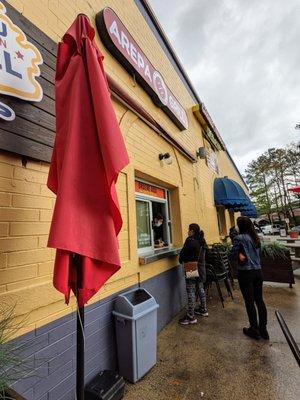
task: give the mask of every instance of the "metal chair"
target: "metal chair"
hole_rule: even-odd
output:
[[[228,276],[230,280],[232,287],[233,289],[234,287],[234,278],[233,269],[229,258],[229,254],[230,250],[232,247],[231,245],[226,245],[219,243],[214,243],[212,246],[212,248],[218,251],[222,260],[222,261],[225,266],[228,273]]]
[[[214,281],[216,285],[219,296],[222,303],[224,309],[224,300],[219,282],[223,281],[227,291],[228,295],[233,299],[233,295],[229,279],[228,277],[229,265],[227,253],[213,246],[212,249],[208,249],[206,253],[206,288],[208,289]]]

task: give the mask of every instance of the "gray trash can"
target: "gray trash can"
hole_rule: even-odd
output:
[[[156,363],[157,331],[157,308],[159,307],[154,298],[146,289],[139,288],[124,293],[116,298],[113,314],[115,318],[119,372],[127,380],[134,383],[146,374]]]

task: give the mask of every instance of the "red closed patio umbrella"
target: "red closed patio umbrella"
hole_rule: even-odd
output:
[[[300,186],[296,186],[296,187],[289,188],[288,190],[295,193],[300,193]]]
[[[48,187],[57,195],[49,237],[48,246],[57,249],[53,281],[55,288],[64,294],[68,304],[71,290],[75,293],[80,309],[80,318],[77,322],[77,337],[82,346],[78,351],[77,370],[77,399],[83,399],[84,374],[83,341],[83,333],[79,328],[83,323],[83,306],[120,267],[117,236],[122,226],[122,221],[115,186],[119,172],[127,165],[129,161],[123,138],[113,108],[102,61],[103,57],[94,42],[95,32],[86,16],[79,15],[64,36],[58,48],[55,84],[56,94],[56,136],[48,180]]]

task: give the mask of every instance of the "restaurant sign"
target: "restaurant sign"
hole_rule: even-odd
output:
[[[201,110],[202,114],[205,118],[208,124],[211,128],[214,134],[215,134],[219,141],[221,141],[221,137],[219,132],[212,119],[209,113],[204,104],[205,103],[201,103]]]
[[[118,17],[111,8],[106,8],[96,15],[96,23],[99,34],[103,42],[108,49],[129,72],[135,75],[136,81],[143,87],[153,100],[155,104],[162,108],[163,110],[178,127],[183,130],[188,128],[188,121],[186,112],[166,84],[161,74],[156,70]]]
[[[211,148],[206,147],[206,163],[208,167],[209,168],[216,174],[218,174],[219,173],[218,162],[216,154]]]
[[[30,101],[40,101],[43,96],[43,91],[40,85],[35,78],[40,75],[39,65],[43,63],[42,57],[38,49],[28,41],[22,30],[12,22],[10,18],[6,15],[6,8],[0,1],[0,93],[11,96]],[[9,121],[14,119],[15,115],[13,110],[4,103],[0,102],[0,118]]]

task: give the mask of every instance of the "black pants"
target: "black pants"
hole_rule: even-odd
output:
[[[244,300],[249,320],[250,326],[255,329],[258,329],[258,327],[266,327],[267,323],[267,310],[263,298],[262,288],[263,286],[263,279],[261,270],[250,270],[242,271],[238,270],[238,278],[239,284]],[[255,305],[256,305],[259,317],[259,325],[258,323],[256,310]]]

